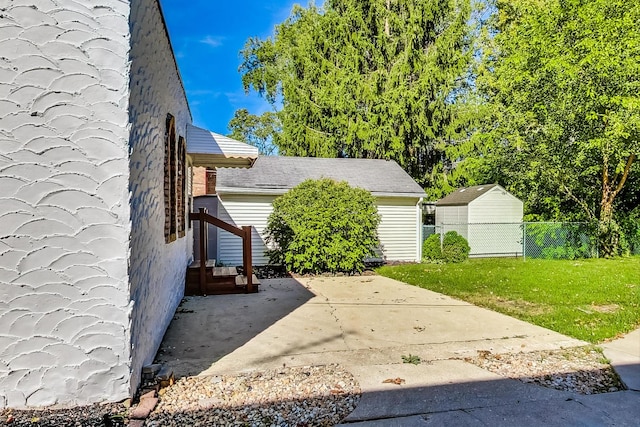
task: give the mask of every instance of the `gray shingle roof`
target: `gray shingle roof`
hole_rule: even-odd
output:
[[[282,194],[307,179],[331,178],[337,181],[347,181],[351,186],[365,189],[376,195],[423,197],[424,191],[396,162],[384,160],[331,158],[289,157],[276,156],[272,157],[259,157],[251,169],[239,169],[221,168],[217,170],[216,186],[218,193]]]
[[[479,185],[466,188],[461,188],[437,201],[436,205],[441,206],[446,206],[465,205],[469,203],[496,187],[503,188],[496,184],[486,184],[484,185]]]

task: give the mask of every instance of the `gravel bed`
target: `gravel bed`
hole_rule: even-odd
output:
[[[354,409],[360,397],[360,388],[353,376],[336,365],[286,368],[261,372],[255,372],[231,376],[195,377],[182,378],[161,393],[159,404],[146,421],[145,426],[332,426],[338,423]]]
[[[488,351],[478,351],[478,356],[471,358],[465,358],[464,360],[502,376],[555,389],[573,392],[586,395],[624,390],[624,386],[613,369],[603,356],[602,352],[592,347],[576,347],[552,351],[541,351],[512,354],[494,354]]]
[[[285,368],[268,371],[209,377],[185,377],[166,389],[161,390],[159,404],[146,421],[144,426],[307,426],[333,426],[354,410],[360,398],[361,390],[353,376],[337,365]],[[585,394],[612,392],[624,389],[618,377],[599,350],[592,347],[579,347],[553,351],[541,351],[511,354],[495,354],[488,351],[479,351],[477,356],[463,360],[503,376],[551,388]],[[72,427],[123,427],[129,421],[116,418],[119,414],[126,418],[128,409],[124,404],[98,404],[66,409],[23,410],[0,410],[0,426],[37,427],[67,426]],[[114,420],[105,422],[105,415]]]
[[[124,423],[128,409],[125,405],[118,403],[110,403],[108,404],[96,404],[88,406],[82,406],[65,409],[16,410],[7,409],[0,411],[0,426],[25,427],[117,427],[124,426]],[[106,416],[109,420],[104,420]]]

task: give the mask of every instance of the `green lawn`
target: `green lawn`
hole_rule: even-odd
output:
[[[640,256],[628,258],[614,259],[561,260],[515,259],[511,258],[473,259],[457,264],[416,264],[382,267],[376,270],[381,275],[455,297],[591,343],[597,343],[632,330],[640,325]]]

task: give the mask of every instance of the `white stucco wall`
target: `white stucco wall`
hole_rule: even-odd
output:
[[[152,362],[166,330],[183,295],[186,267],[191,256],[192,236],[190,232],[173,242],[166,244],[164,236],[164,140],[167,113],[176,117],[176,135],[186,137],[186,126],[191,120],[186,98],[176,66],[157,1],[153,0],[132,0],[131,5],[131,87],[130,110],[131,132],[131,176],[130,180],[132,221],[130,274],[131,296],[133,307],[131,330],[131,343],[133,350],[131,365],[131,384],[133,393],[139,382],[142,366]]]
[[[129,281],[127,267],[131,226],[129,212],[128,101],[129,8],[125,1],[88,2],[77,0],[3,1],[0,19],[0,407],[14,407],[77,404],[126,398],[130,390]]]
[[[71,0],[46,0],[37,2],[17,1],[9,3],[0,21],[0,408],[79,404],[130,397],[138,384],[142,365],[151,362],[183,293],[185,268],[191,253],[191,233],[167,245],[164,241],[163,163],[166,114],[175,115],[178,134],[185,136],[190,114],[156,0],[104,1],[97,6]]]

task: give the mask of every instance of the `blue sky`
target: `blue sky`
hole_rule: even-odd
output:
[[[265,38],[273,34],[275,25],[284,21],[289,15],[294,3],[306,5],[306,1],[282,0],[191,0],[187,2],[183,0],[160,0],[165,17],[178,64],[192,112],[195,125],[223,134],[228,132],[227,125],[235,110],[245,108],[254,114],[260,114],[269,109],[269,105],[254,92],[245,96],[238,68],[241,63],[239,53],[247,39],[254,36]]]

